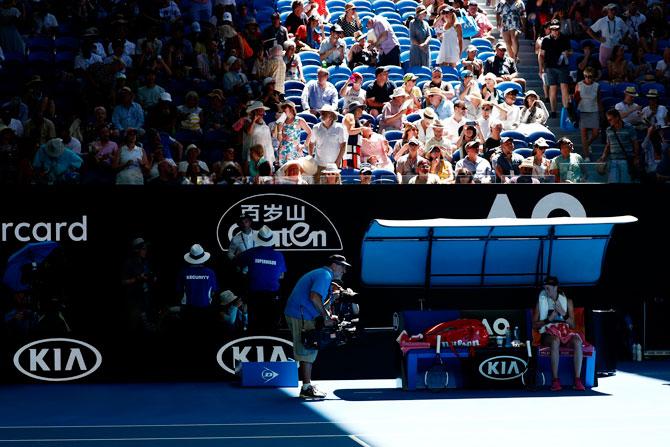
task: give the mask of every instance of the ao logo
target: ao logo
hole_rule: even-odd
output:
[[[220,348],[217,354],[217,362],[223,369],[229,373],[234,374],[239,363],[246,362],[284,362],[289,360],[293,355],[293,346],[292,342],[281,338],[269,336],[251,336],[234,340],[226,344]],[[266,368],[262,373],[262,377],[267,382],[277,376],[268,378],[272,373],[276,374],[275,372]]]
[[[492,327],[486,318],[482,319],[482,323],[485,327],[490,335],[505,335],[505,333],[510,324],[508,320],[504,318],[497,318],[494,322]]]
[[[23,374],[34,379],[56,382],[76,380],[92,374],[99,368],[102,362],[102,356],[96,348],[89,344],[78,340],[63,338],[53,338],[34,341],[24,346],[16,352],[13,359],[15,367]]]
[[[584,207],[578,199],[567,193],[558,192],[549,194],[540,199],[535,206],[531,214],[531,218],[547,218],[554,210],[563,210],[571,217],[586,217],[586,212]],[[517,216],[512,206],[507,194],[498,194],[495,199],[492,205],[487,218],[516,218]]]
[[[512,356],[497,356],[486,359],[482,362],[479,367],[480,374],[485,377],[492,380],[511,380],[521,376],[526,371],[527,364],[523,359]]]

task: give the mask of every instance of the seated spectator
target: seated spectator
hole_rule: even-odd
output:
[[[600,79],[602,68],[598,59],[598,53],[594,49],[594,44],[592,40],[586,40],[582,46],[582,50],[583,54],[582,58],[577,60],[577,81],[583,80],[583,74],[587,68],[591,68],[595,80]]]
[[[337,91],[333,85],[328,81],[329,71],[323,68],[319,68],[317,75],[317,80],[311,80],[304,87],[301,98],[303,111],[308,111],[318,117],[318,111],[326,105],[331,106],[335,111],[337,108],[338,96]]]
[[[491,183],[493,174],[490,163],[479,155],[479,149],[480,143],[477,141],[472,141],[466,145],[465,151],[467,155],[456,163],[455,168],[457,177],[463,175],[467,175],[474,176],[473,180],[478,183]],[[469,174],[463,174],[464,171]]]
[[[445,159],[445,154],[440,146],[433,146],[426,152],[426,157],[430,165],[429,173],[439,176],[439,183],[446,184],[454,183],[454,175],[451,163]]]
[[[365,107],[362,102],[354,101],[348,105],[348,112],[343,119],[343,126],[347,135],[347,139],[346,150],[344,160],[346,167],[356,169],[360,163],[363,125],[360,120]]]
[[[453,145],[450,138],[447,134],[444,124],[440,120],[436,120],[431,127],[433,135],[430,139],[425,142],[425,147],[430,147],[436,145],[445,148],[450,158],[453,151]]]
[[[355,42],[349,49],[347,53],[347,64],[349,68],[353,70],[356,67],[362,65],[371,66],[375,66],[377,54],[374,48],[366,42],[366,35],[360,31],[357,31],[354,35]]]
[[[388,102],[395,89],[395,85],[388,80],[388,67],[384,66],[378,66],[375,71],[375,81],[366,89],[366,104],[368,107],[370,114],[375,117],[381,113],[385,103]]]
[[[478,129],[481,134],[482,141],[486,141],[490,135],[490,130],[491,115],[493,107],[492,103],[485,101],[484,100],[481,104],[480,114],[476,122],[478,126]]]
[[[263,86],[259,100],[273,113],[278,112],[281,102],[282,104],[281,93],[276,90],[276,84],[275,80],[271,77],[266,77],[263,81]]]
[[[203,52],[197,55],[196,60],[198,71],[198,78],[207,81],[213,82],[220,78],[223,72],[223,63],[219,54],[218,41],[213,38],[206,43],[206,51]]]
[[[460,134],[459,130],[469,121],[466,117],[466,106],[464,102],[460,100],[456,100],[454,103],[454,113],[444,121],[444,129],[453,146],[459,138]]]
[[[134,102],[134,95],[132,91],[129,87],[123,87],[119,93],[119,102],[114,109],[112,117],[112,121],[116,129],[123,133],[129,128],[135,129],[135,130],[143,135],[144,131],[142,128],[144,124],[144,112],[142,108],[138,103]]]
[[[546,150],[549,146],[544,138],[541,137],[534,142],[531,156],[533,164],[533,168],[532,175],[537,177],[543,182],[548,181],[547,177],[550,173],[550,169],[551,161],[544,156]]]
[[[232,116],[232,110],[226,105],[224,93],[221,89],[213,89],[207,96],[209,99],[209,103],[203,111],[203,120],[202,127],[204,131],[209,132],[221,129],[227,131],[230,125]]]
[[[184,104],[177,107],[178,121],[179,128],[200,134],[202,130],[201,126],[203,110],[199,105],[199,97],[198,93],[194,91],[191,91],[186,94]]]
[[[456,171],[455,176],[455,182],[459,184],[473,184],[474,182],[473,176],[471,172],[465,168],[461,168]]]
[[[491,156],[496,148],[500,147],[501,143],[502,143],[501,134],[503,130],[503,124],[498,119],[492,118],[489,125],[490,127],[490,132],[489,136],[484,143],[484,158],[490,160]]]
[[[494,108],[492,112],[492,117],[502,122],[504,130],[510,130],[516,128],[520,122],[520,109],[515,105],[516,97],[519,91],[513,88],[507,88],[503,94],[504,102],[499,104],[494,104]]]
[[[645,57],[646,53],[642,47],[638,46],[633,53],[630,65],[631,70],[630,72],[630,76],[633,82],[656,81],[655,67],[650,63],[645,61]]]
[[[296,45],[299,51],[316,51],[319,47],[322,41],[325,39],[323,26],[318,15],[311,15],[306,25],[301,25],[296,32],[295,37]]]
[[[463,78],[461,84],[455,89],[459,99],[466,106],[466,116],[470,119],[476,119],[479,114],[479,108],[482,101],[480,89],[471,70],[463,70],[461,74]]]
[[[60,137],[62,141],[66,148],[71,150],[77,154],[81,154],[82,150],[81,143],[78,139],[72,136],[68,127],[63,127],[60,133]]]
[[[295,81],[306,82],[304,78],[302,62],[296,53],[296,44],[294,40],[287,40],[284,44],[284,54],[283,58],[286,68],[286,73],[285,80],[287,81],[291,80]]]
[[[326,66],[341,65],[344,61],[347,49],[346,44],[343,39],[343,29],[337,24],[331,27],[329,39],[321,41],[319,52],[321,61],[325,62]]]
[[[52,139],[56,137],[55,127],[52,121],[44,117],[42,110],[35,110],[32,114],[30,119],[24,125],[24,136],[37,144],[41,145],[45,144]]]
[[[529,124],[536,123],[544,125],[547,121],[549,117],[549,114],[543,102],[539,98],[536,92],[532,90],[528,90],[525,95],[524,104],[520,112],[520,124]]]
[[[418,134],[416,136],[421,142],[425,144],[427,140],[429,140],[432,138],[433,134],[432,126],[437,118],[437,116],[434,109],[429,107],[420,111],[421,117],[416,126]]]
[[[110,140],[110,131],[107,126],[101,125],[98,130],[98,138],[90,144],[88,152],[86,175],[87,179],[86,183],[92,183],[109,184],[113,183],[114,174],[112,168],[112,162],[114,155],[118,150],[118,146],[115,142]]]
[[[514,184],[518,183],[529,184],[539,184],[540,180],[533,176],[533,172],[534,166],[532,158],[529,157],[523,160],[519,166],[520,174],[510,177],[506,179],[505,183],[510,183]]]
[[[390,151],[388,141],[381,135],[373,131],[370,123],[365,120],[361,120],[363,125],[362,132],[361,155],[361,161],[370,165],[375,169],[393,170],[393,164],[388,155]]]
[[[418,127],[413,123],[409,122],[405,122],[401,139],[396,142],[393,149],[393,158],[396,160],[401,156],[408,152],[409,150],[408,142],[413,138],[418,138]],[[421,141],[423,144],[426,141]],[[431,135],[432,137],[432,130]]]
[[[205,162],[199,159],[200,154],[201,156],[201,150],[194,144],[192,144],[187,147],[185,155],[186,159],[178,164],[178,172],[181,177],[185,177],[187,173],[189,167],[194,164],[198,165],[198,173],[201,175],[209,175],[209,168]]]
[[[287,17],[285,21],[285,26],[288,32],[289,33],[295,35],[299,27],[307,25],[307,16],[304,11],[304,5],[301,0],[294,0],[291,5],[292,11]]]
[[[647,126],[658,128],[666,126],[670,124],[667,107],[659,104],[659,92],[655,89],[650,89],[646,95],[650,104],[642,109],[642,116],[644,121]]]
[[[285,42],[289,39],[289,33],[286,27],[282,26],[279,12],[274,12],[271,16],[271,25],[266,28],[263,32],[263,39],[265,43],[266,41],[265,47],[266,49],[271,47],[275,45],[283,46]]]
[[[413,138],[408,141],[408,152],[396,160],[396,167],[395,171],[401,183],[403,177],[408,176],[416,175],[418,162],[423,161],[428,162],[425,158],[419,155],[419,151],[420,143],[418,139]]]
[[[423,95],[427,98],[428,93],[432,88],[436,88],[443,91],[444,97],[450,101],[455,95],[455,91],[449,82],[443,81],[443,75],[442,68],[438,66],[433,68],[432,73],[431,82],[425,84],[423,88]]]
[[[514,143],[512,137],[502,137],[500,149],[491,157],[491,163],[495,171],[498,181],[504,183],[508,177],[520,174],[519,165],[523,162],[524,158],[520,155],[514,152]]]
[[[639,96],[635,87],[629,85],[624,91],[624,99],[615,105],[615,108],[619,113],[624,122],[632,125],[635,127],[646,127],[643,120],[642,107],[633,100]]]
[[[348,110],[350,105],[354,102],[360,103],[362,105],[366,103],[366,91],[362,89],[363,77],[358,73],[353,73],[350,77],[347,83],[344,84],[340,90],[339,95],[344,101],[343,110]]]
[[[451,155],[457,152],[459,153],[459,157],[462,158],[465,156],[465,149],[466,145],[473,141],[477,141],[481,143],[482,137],[477,126],[472,124],[472,121],[467,122],[469,123],[460,127],[458,131],[458,139],[455,144],[450,154],[449,159],[451,159]]]
[[[304,154],[304,149],[303,145],[300,141],[300,135],[303,130],[307,134],[306,141],[310,139],[311,129],[304,119],[298,116],[295,104],[289,101],[281,104],[280,109],[286,117],[277,120],[276,132],[279,143],[277,154],[278,165],[281,166],[289,161],[301,158]]]
[[[403,121],[407,111],[408,106],[407,99],[409,96],[403,88],[399,87],[390,95],[390,101],[385,103],[381,113],[380,132],[383,133],[387,130],[401,130]]]
[[[34,157],[33,164],[34,173],[38,183],[51,184],[78,183],[79,168],[83,163],[81,157],[65,147],[61,139],[57,138],[53,138],[46,143],[41,145]]]
[[[411,177],[407,183],[410,184],[439,184],[440,180],[439,176],[430,172],[430,162],[424,159],[418,162],[416,169],[417,172],[415,176]]]
[[[328,163],[321,173],[320,183],[325,184],[333,185],[334,184],[342,184],[341,175],[341,171],[335,163]]]
[[[583,81],[578,82],[575,88],[574,98],[578,105],[577,107],[580,113],[580,118],[579,123],[584,159],[586,162],[590,162],[590,145],[595,141],[599,134],[600,126],[600,100],[599,83],[594,81],[594,72],[592,68],[588,67],[585,71]],[[590,130],[591,136],[588,136]]]
[[[344,37],[352,37],[358,32],[362,32],[362,24],[357,14],[356,7],[353,3],[346,3],[344,13],[335,23],[342,28]]]
[[[462,58],[460,63],[461,63],[463,69],[470,70],[473,74],[476,80],[482,74],[483,68],[483,62],[477,58],[478,49],[473,45],[469,45],[466,49],[466,57]]]
[[[143,171],[150,168],[146,154],[141,146],[137,144],[137,130],[133,128],[127,128],[125,134],[124,143],[114,154],[112,161],[112,168],[117,172],[116,177],[116,185],[144,185],[144,175]]]
[[[631,67],[629,62],[625,58],[625,48],[622,46],[616,45],[612,51],[612,54],[610,58],[607,62],[607,80],[612,83],[628,82],[631,78]]]
[[[484,84],[481,89],[480,93],[483,100],[494,103],[499,103],[503,101],[502,95],[496,87],[497,83],[495,74],[491,73],[487,73],[484,77]]]
[[[248,78],[242,71],[241,60],[234,56],[230,56],[227,61],[228,69],[223,78],[223,89],[226,94],[234,94],[239,88],[251,94]]]
[[[551,174],[555,176],[556,182],[569,183],[579,183],[586,180],[586,173],[585,166],[582,166],[583,160],[581,156],[573,152],[574,148],[572,142],[568,138],[564,137],[557,142],[560,150],[560,155],[552,159],[550,167]]]
[[[496,77],[497,82],[508,81],[513,81],[519,83],[524,89],[526,84],[525,79],[519,77],[519,74],[514,59],[506,55],[507,47],[504,42],[498,42],[495,46],[495,54],[487,59],[484,64],[483,71],[485,75],[488,73],[493,73]]]
[[[272,176],[272,163],[264,157],[266,152],[263,145],[257,144],[250,147],[249,152],[248,175],[255,179],[259,177]]]
[[[436,87],[432,87],[426,94],[427,101],[426,104],[426,108],[433,108],[438,120],[445,120],[454,114],[454,105],[451,101],[446,99],[444,92],[440,89]]]
[[[232,166],[240,172],[240,176],[242,175],[243,171],[242,165],[236,161],[236,156],[235,149],[231,147],[227,147],[223,152],[223,158],[219,164],[223,170],[229,166]]]
[[[156,73],[153,69],[146,72],[145,79],[145,85],[138,89],[137,97],[139,103],[145,111],[158,104],[161,97],[165,92],[164,88],[156,84]]]
[[[372,184],[372,170],[370,166],[364,165],[365,166],[361,166],[359,173],[360,184]]]
[[[408,96],[407,103],[407,108],[406,113],[410,114],[421,109],[422,101],[422,94],[420,89],[416,86],[416,82],[418,78],[414,73],[408,73],[403,76],[403,84],[401,88],[406,92]]]
[[[180,184],[177,180],[177,165],[172,159],[166,158],[161,143],[153,147],[153,151],[145,150],[147,154],[147,162],[150,167],[147,175],[145,179],[145,183],[151,182],[162,176],[161,175],[161,170],[160,165],[164,164],[170,165],[170,169],[164,169],[162,180],[170,179],[174,181],[174,184]]]
[[[312,132],[308,146],[309,155],[313,156],[318,166],[315,178],[315,183],[320,183],[320,179],[321,173],[328,164],[334,164],[341,167],[344,157],[346,148],[347,136],[344,128],[342,124],[336,122],[336,108],[326,103],[320,110],[321,121],[312,128]]]
[[[663,59],[657,62],[656,67],[656,76],[659,81],[664,83],[668,87],[670,87],[670,47],[664,49],[663,55]]]

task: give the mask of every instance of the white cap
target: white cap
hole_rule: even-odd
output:
[[[229,12],[224,12],[223,15],[223,21],[226,22],[232,22],[232,14]]]
[[[163,92],[160,97],[160,100],[170,102],[172,102],[172,98],[170,93],[167,92]]]

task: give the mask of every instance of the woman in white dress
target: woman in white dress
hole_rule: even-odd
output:
[[[460,60],[460,56],[463,50],[462,27],[457,21],[454,9],[449,6],[445,6],[440,12],[440,17],[439,21],[443,21],[441,43],[439,54],[436,62],[439,65],[446,65],[456,67]]]
[[[137,134],[135,129],[130,128],[126,130],[126,143],[114,153],[112,166],[117,171],[116,180],[116,184],[130,185],[144,185],[144,177],[143,170],[148,169],[148,161],[143,148],[136,143],[137,139]]]

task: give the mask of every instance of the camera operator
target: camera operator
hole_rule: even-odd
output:
[[[288,326],[291,331],[295,358],[299,363],[299,373],[302,384],[299,396],[304,399],[323,399],[327,395],[311,384],[311,377],[312,365],[316,359],[319,350],[305,348],[302,339],[302,334],[304,330],[320,329],[321,326],[331,327],[336,324],[336,320],[326,309],[325,304],[331,294],[331,284],[333,280],[340,280],[350,266],[343,255],[333,255],[329,257],[326,265],[311,271],[302,276],[298,281],[289,297],[284,311]]]

